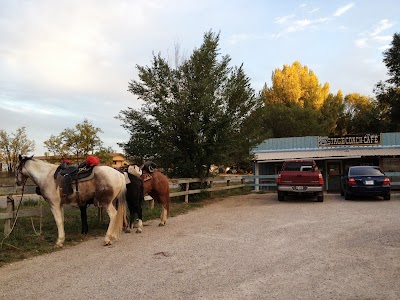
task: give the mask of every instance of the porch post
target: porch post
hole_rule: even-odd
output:
[[[257,161],[255,161],[254,164],[254,174],[255,176],[259,176],[259,165]],[[254,189],[257,193],[260,190],[259,185],[260,180],[259,179],[258,177],[255,177],[255,189]]]

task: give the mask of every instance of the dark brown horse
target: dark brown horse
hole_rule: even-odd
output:
[[[167,177],[163,173],[156,169],[156,165],[154,162],[148,161],[141,167],[142,171],[141,179],[143,180],[144,192],[145,196],[147,194],[151,196],[156,202],[162,204],[162,210],[160,218],[160,222],[159,226],[165,226],[166,222],[169,215],[170,206],[169,185],[169,181]]]

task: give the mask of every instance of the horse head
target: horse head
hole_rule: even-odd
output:
[[[31,156],[23,156],[20,154],[18,158],[19,160],[19,162],[16,168],[16,184],[19,186],[24,184],[28,178],[28,174],[24,174],[24,168],[27,161],[33,159],[33,155]]]
[[[129,165],[128,170],[127,170],[129,174],[136,176],[136,177],[140,177],[142,175],[142,171],[139,166],[135,165]]]

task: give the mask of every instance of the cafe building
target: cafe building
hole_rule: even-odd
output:
[[[338,191],[340,188],[340,176],[347,171],[350,166],[361,165],[375,165],[380,166],[385,173],[389,172],[400,172],[400,132],[389,132],[389,133],[337,136],[332,137],[328,136],[313,136],[282,138],[272,138],[266,140],[253,149],[253,153],[255,158],[253,168],[255,176],[262,175],[277,175],[281,168],[284,161],[291,159],[314,159],[324,178],[325,186],[325,191]],[[261,190],[270,188],[267,186],[261,184],[269,179],[257,179]]]

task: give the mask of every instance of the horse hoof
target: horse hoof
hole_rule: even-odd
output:
[[[159,223],[160,228],[161,226],[165,226],[165,223]]]
[[[138,228],[136,231],[136,233],[142,233],[142,229]]]
[[[58,239],[55,245],[54,244],[54,248],[62,248],[63,247],[63,243],[62,239]]]
[[[104,241],[103,244],[103,246],[111,246],[112,245],[112,241]]]
[[[124,231],[126,233],[131,233],[131,229],[129,228],[125,228]]]

